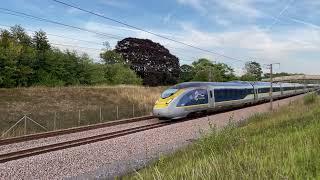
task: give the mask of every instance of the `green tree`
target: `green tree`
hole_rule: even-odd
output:
[[[104,76],[105,74],[104,67],[102,64],[94,63],[92,59],[86,54],[84,54],[80,57],[79,72],[79,80],[80,84],[91,85],[101,84],[106,82],[106,80]]]
[[[143,82],[142,81],[133,70],[131,70],[129,64],[128,66],[121,54],[118,53],[114,50],[107,50],[100,54],[101,59],[104,61],[105,65],[105,78],[107,82],[107,83],[115,85],[116,84],[140,84]]]
[[[119,84],[140,84],[142,83],[142,79],[138,77],[136,73],[127,66],[122,64],[117,63],[119,64],[106,65],[105,70],[105,78],[107,79],[107,83],[110,84],[114,85]]]
[[[235,80],[234,70],[229,66],[223,63],[219,63],[215,64],[210,61],[210,60],[203,58],[197,61],[193,62],[192,65],[194,67],[194,71],[193,74],[194,74],[193,81],[210,81],[223,82],[228,81]]]
[[[241,80],[246,81],[261,81],[262,77],[262,69],[260,64],[256,62],[252,61],[245,63],[245,69],[246,73],[241,77]]]
[[[35,49],[41,52],[43,52],[47,50],[50,50],[51,45],[50,47],[49,41],[45,32],[41,30],[36,32],[35,31],[34,37],[33,35],[32,41],[35,47]]]
[[[31,38],[26,32],[20,25],[16,25],[10,28],[11,34],[13,38],[16,42],[25,46],[31,46],[32,42]]]
[[[104,64],[116,64],[118,63],[125,64],[125,62],[122,56],[118,53],[113,50],[108,50],[106,51],[105,51],[100,54],[100,58],[106,63]]]
[[[180,74],[180,82],[187,82],[192,80],[194,75],[194,67],[186,64],[185,64],[181,66],[180,69],[181,73]]]
[[[105,84],[103,83],[114,84],[141,84],[142,81],[132,69],[126,64],[121,55],[113,51],[108,50],[101,53],[101,58],[105,60],[103,64],[94,62],[87,54],[79,54],[74,51],[67,50],[63,51],[60,50],[51,46],[45,32],[41,30],[35,33],[32,37],[28,35],[22,27],[18,25],[10,28],[10,31],[6,30],[0,31],[0,88],[5,87],[26,87],[34,85],[53,86],[60,86],[77,85],[81,84],[86,85]]]

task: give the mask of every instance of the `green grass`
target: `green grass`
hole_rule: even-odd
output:
[[[161,157],[160,161],[124,178],[133,179],[238,179],[320,179],[320,104],[317,96],[309,95],[305,99],[293,103],[286,107],[282,108],[278,111],[254,116],[244,123],[239,126],[231,124],[221,131],[217,131],[213,129],[212,133],[202,138],[194,144],[185,149],[175,153],[167,157]]]
[[[304,97],[304,104],[306,105],[315,103],[317,99],[317,94],[315,93],[311,93],[307,95]]]

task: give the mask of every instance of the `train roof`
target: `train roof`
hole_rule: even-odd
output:
[[[229,87],[233,86],[242,87],[252,87],[252,85],[248,82],[184,82],[186,83],[181,83],[171,87],[172,88],[176,89],[180,89],[194,87],[212,86],[218,86]]]
[[[195,87],[213,86],[218,87],[234,87],[251,88],[254,86],[262,88],[263,87],[270,87],[271,82],[259,82],[241,81],[231,81],[229,82],[187,82],[181,83],[171,87],[171,88],[176,89],[181,89]],[[273,83],[273,87],[280,87],[280,86],[284,87],[303,86],[303,84],[293,83]]]

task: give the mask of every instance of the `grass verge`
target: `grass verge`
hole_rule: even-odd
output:
[[[130,179],[320,179],[320,107],[319,98],[309,94],[305,99],[293,103],[286,107],[282,108],[277,112],[258,115],[251,118],[239,127],[232,124],[220,131],[213,130],[213,132],[205,136],[191,146],[172,155],[167,157],[163,157],[156,163],[125,178]]]

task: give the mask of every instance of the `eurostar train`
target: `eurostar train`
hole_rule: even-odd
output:
[[[153,115],[161,119],[176,119],[183,118],[195,113],[207,112],[211,112],[254,104],[270,100],[270,88],[271,84],[268,82],[249,82],[235,81],[233,82],[188,82],[175,85],[164,91],[156,103],[153,109]],[[306,85],[294,83],[273,83],[273,91],[272,95],[273,99],[278,99],[314,91],[319,89],[319,85],[315,84],[310,84]]]

